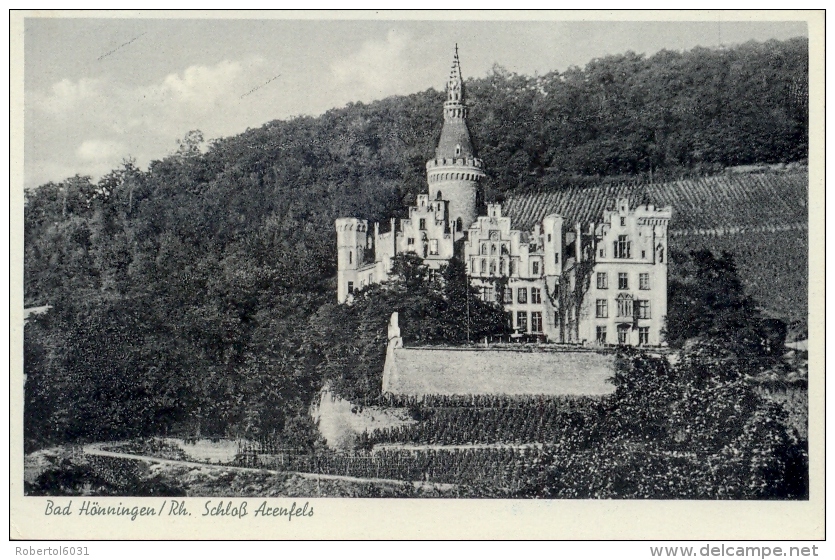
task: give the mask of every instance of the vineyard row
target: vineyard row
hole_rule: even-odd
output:
[[[670,230],[723,230],[729,228],[783,226],[807,222],[808,206],[808,171],[793,172],[722,175],[650,185],[642,184],[614,184],[576,187],[553,191],[510,193],[505,204],[504,213],[511,217],[514,227],[524,231],[530,230],[548,214],[557,213],[563,216],[568,224],[601,222],[604,210],[611,208],[617,198],[627,197],[635,204],[646,198],[657,206],[672,206],[673,213]]]

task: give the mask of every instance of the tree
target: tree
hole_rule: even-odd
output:
[[[782,353],[787,327],[783,321],[762,317],[754,301],[745,292],[732,255],[724,251],[718,258],[711,251],[701,250],[690,253],[689,257],[678,255],[675,269],[678,273],[669,281],[669,298],[665,339],[673,346],[680,347],[688,340],[699,337],[721,340],[726,348],[736,356],[772,358]]]

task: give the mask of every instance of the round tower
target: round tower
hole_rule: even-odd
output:
[[[352,292],[359,287],[357,283],[357,270],[363,262],[368,227],[366,221],[355,218],[340,218],[335,221],[335,227],[337,235],[338,263],[338,303],[344,303]]]
[[[449,223],[455,232],[466,231],[476,218],[479,183],[485,176],[483,162],[476,157],[467,125],[467,108],[465,102],[464,87],[456,44],[452,67],[447,86],[447,99],[444,105],[444,123],[434,159],[429,160],[426,165],[428,186],[431,200],[448,200]]]

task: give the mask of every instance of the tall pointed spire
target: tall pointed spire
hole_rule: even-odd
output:
[[[444,124],[435,157],[446,157],[450,158],[461,157],[474,157],[475,155],[466,122],[468,112],[464,99],[464,85],[461,71],[457,43],[447,84],[447,99],[444,104]]]
[[[464,103],[463,94],[463,81],[458,53],[458,47],[456,42],[455,48],[455,52],[447,86],[448,102],[456,102],[460,104]]]
[[[479,183],[485,176],[482,159],[477,159],[467,125],[467,108],[465,104],[463,77],[461,71],[457,43],[447,85],[447,98],[444,104],[444,121],[434,158],[427,162],[427,180],[431,199],[447,201],[448,222],[454,232],[454,239],[458,240],[476,219],[479,196]]]

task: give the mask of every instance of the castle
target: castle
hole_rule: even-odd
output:
[[[486,215],[479,216],[480,184],[486,176],[483,162],[476,156],[467,124],[468,114],[457,46],[443,104],[444,121],[435,156],[426,163],[428,192],[417,196],[416,205],[409,208],[408,219],[392,220],[387,232],[381,233],[379,223],[370,228],[367,221],[354,218],[337,218],[338,274],[337,298],[340,303],[348,302],[356,290],[387,280],[393,256],[411,251],[421,257],[430,270],[437,270],[456,255],[465,262],[471,283],[479,288],[483,299],[502,305],[509,315],[516,338],[602,345],[630,345],[653,346],[663,344],[662,331],[667,309],[667,231],[672,209],[647,204],[631,207],[628,199],[617,200],[614,209],[603,212],[600,223],[568,224],[559,213],[548,214],[530,231],[515,230],[499,204],[486,204]]]

